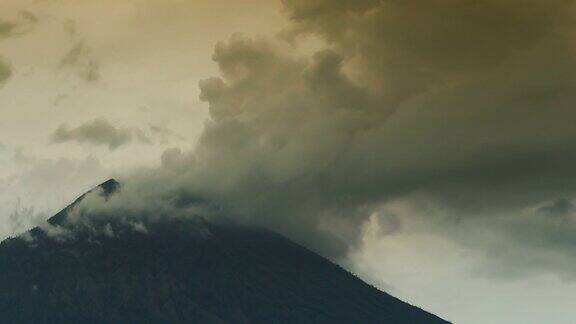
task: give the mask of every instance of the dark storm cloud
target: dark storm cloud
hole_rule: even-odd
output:
[[[520,52],[528,50],[544,41],[559,40],[566,51],[567,41],[572,35],[573,14],[572,1],[504,0],[471,1],[467,0],[365,1],[315,1],[285,0],[286,11],[295,23],[295,31],[316,34],[323,37],[346,54],[362,70],[367,81],[379,83],[382,91],[386,91],[391,100],[399,100],[434,86],[438,82],[455,82],[469,72],[479,71],[510,59]]]
[[[126,197],[146,196],[139,200],[165,207],[172,204],[185,209],[209,201],[221,215],[273,228],[327,255],[340,255],[357,243],[363,225],[380,204],[417,192],[455,212],[449,218],[453,223],[480,215],[517,215],[522,210],[575,193],[575,146],[576,62],[573,43],[574,29],[574,9],[572,1],[467,1],[445,0],[421,1],[284,1],[285,9],[293,24],[288,32],[296,39],[312,33],[323,41],[327,47],[310,56],[295,55],[290,45],[271,39],[236,36],[216,46],[214,57],[222,75],[200,82],[201,99],[209,103],[210,115],[196,149],[188,153],[172,150],[163,155],[163,168],[152,175],[133,179],[133,193],[126,189]],[[544,220],[524,222],[515,216],[502,229],[520,245],[525,239],[514,228],[538,234],[540,246],[554,248],[553,225],[541,225]],[[576,247],[576,241],[563,234],[562,246]],[[147,209],[149,205],[130,203],[135,210]]]

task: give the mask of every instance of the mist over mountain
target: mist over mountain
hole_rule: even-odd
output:
[[[99,219],[84,223],[72,222],[67,218],[87,195],[83,195],[71,205],[50,219],[47,226],[38,227],[18,237],[0,243],[0,321],[6,323],[338,323],[448,323],[441,319],[395,298],[370,286],[333,263],[269,230],[227,223],[209,222],[200,217],[163,219],[134,224],[121,217]],[[120,187],[117,181],[109,180],[90,192],[108,200]]]

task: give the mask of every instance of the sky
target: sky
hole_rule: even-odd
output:
[[[0,10],[0,238],[18,234],[54,214],[90,188],[114,176],[124,184],[121,194],[106,204],[88,199],[87,211],[153,218],[197,215],[268,227],[340,264],[373,285],[455,323],[573,323],[576,270],[575,140],[576,68],[576,8],[570,0],[355,0],[212,1],[156,0],[2,0]]]

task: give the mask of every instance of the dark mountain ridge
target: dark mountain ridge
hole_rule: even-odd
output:
[[[362,323],[448,323],[442,319],[401,301],[368,285],[338,266],[279,235],[266,230],[236,225],[214,223],[195,218],[191,219],[172,219],[146,225],[146,231],[127,230],[118,235],[111,233],[94,233],[90,235],[79,235],[71,239],[52,238],[44,229],[36,228],[22,236],[6,240],[0,244],[0,322],[5,323]],[[82,200],[83,196],[50,219],[49,223],[54,226],[65,226],[67,214]],[[95,189],[105,196],[113,194],[120,186],[116,181],[110,180]]]

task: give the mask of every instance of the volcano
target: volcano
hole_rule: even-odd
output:
[[[68,228],[67,216],[84,199],[84,195],[48,221],[49,226],[35,228],[20,236],[8,239],[0,244],[0,322],[5,323],[411,323],[448,323],[438,317],[399,300],[367,284],[335,264],[278,234],[259,228],[210,222],[200,219],[168,219],[137,227],[119,222],[100,232],[79,231],[74,235],[55,235],[45,228]],[[119,183],[111,179],[93,190],[107,197],[119,190]]]

